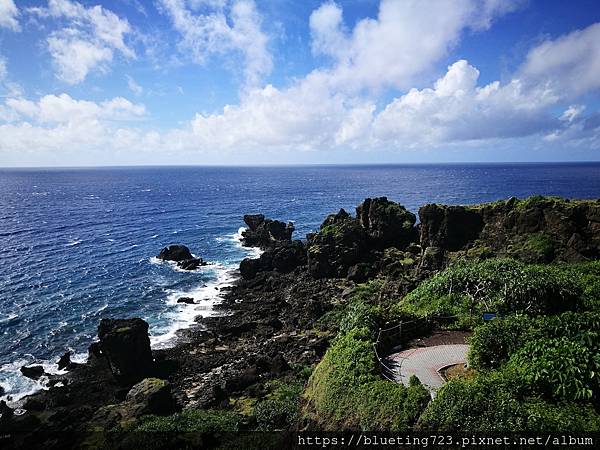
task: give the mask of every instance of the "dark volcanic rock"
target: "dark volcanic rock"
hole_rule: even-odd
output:
[[[195,303],[193,298],[191,297],[180,297],[179,299],[178,297],[177,303],[192,304],[194,304]]]
[[[277,271],[283,273],[287,273],[300,266],[305,265],[307,260],[304,245],[301,241],[295,241],[291,242],[281,242],[269,248],[262,253],[260,257],[255,259],[247,258],[240,263],[240,273],[244,279],[252,279],[260,272]]]
[[[132,387],[130,391],[127,393],[126,400],[129,404],[136,405],[136,415],[147,414],[167,415],[173,413],[176,409],[176,404],[171,394],[171,388],[167,381],[156,378],[146,378]]]
[[[265,249],[283,243],[289,243],[294,230],[294,226],[291,222],[287,224],[277,220],[267,219],[260,213],[255,215],[245,215],[244,220],[248,227],[242,234],[242,245],[250,247],[259,247]]]
[[[419,210],[419,216],[421,224],[420,231],[421,246],[424,248],[429,247],[439,247],[451,251],[455,251],[460,249],[477,238],[483,229],[484,223],[480,212],[463,206],[441,206],[434,204],[422,206]]]
[[[365,230],[373,246],[380,249],[391,247],[396,247],[399,249],[404,249],[412,242],[416,241],[416,231],[414,227],[416,220],[416,216],[397,203],[390,201],[385,197],[378,198],[366,198],[356,209],[357,217],[361,225]]]
[[[112,373],[118,381],[125,383],[134,383],[146,377],[152,369],[153,361],[148,333],[148,323],[138,318],[131,319],[102,319],[98,329],[98,334],[100,341],[99,346],[102,353],[108,360]]]
[[[59,370],[68,369],[71,365],[72,364],[71,359],[71,354],[73,354],[69,351],[66,352],[61,356],[57,363],[58,368]]]
[[[265,216],[262,214],[254,214],[252,215],[244,215],[243,219],[244,221],[248,226],[250,231],[256,231],[261,224],[265,221]]]
[[[45,372],[43,366],[39,365],[35,365],[33,366],[22,366],[20,369],[21,373],[26,377],[36,380],[38,379],[45,374]]]
[[[157,258],[162,260],[179,262],[181,261],[194,259],[188,247],[181,245],[172,245],[162,249]]]
[[[193,258],[189,259],[186,259],[182,261],[177,262],[177,266],[183,270],[196,270],[198,267],[207,265],[206,261],[205,263],[201,258]]]
[[[314,278],[345,277],[350,267],[366,258],[368,250],[367,234],[359,222],[347,214],[344,210],[340,210],[337,214],[329,216],[322,224],[319,232],[307,236],[308,265],[309,271]]]
[[[473,206],[426,205],[419,210],[421,247],[438,247],[447,251],[467,251],[469,255],[508,256],[528,262],[549,262],[555,260],[571,262],[600,258],[600,200],[571,201],[566,199],[536,196],[524,200],[512,199]]]

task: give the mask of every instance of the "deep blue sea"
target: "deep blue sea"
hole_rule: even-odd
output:
[[[262,212],[270,217],[295,222],[297,239],[317,228],[326,215],[342,207],[351,211],[366,196],[387,196],[415,212],[425,203],[469,204],[535,194],[556,195],[573,198],[600,198],[600,163],[550,164],[359,166],[330,166],[247,168],[198,168],[0,169],[0,384],[13,400],[40,386],[18,374],[21,364],[42,362],[49,370],[60,355],[70,348],[82,359],[94,338],[101,317],[142,317],[151,324],[152,344],[156,347],[172,344],[175,330],[190,325],[195,315],[211,314],[211,305],[218,300],[219,288],[233,281],[240,260],[253,252],[241,247],[237,238],[244,213]],[[212,264],[189,274],[152,258],[166,245],[180,242]],[[194,296],[200,305],[177,305],[178,296]]]

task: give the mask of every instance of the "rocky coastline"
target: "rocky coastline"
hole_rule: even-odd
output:
[[[45,448],[102,447],[103,431],[128,428],[147,415],[167,416],[188,409],[235,411],[240,416],[239,430],[261,429],[255,416],[244,415],[244,408],[273,398],[273,385],[305,383],[308,375],[325,354],[338,329],[328,321],[344,308],[357,286],[374,279],[384,280],[378,296],[402,298],[422,281],[458,260],[508,257],[528,263],[576,262],[600,259],[600,200],[569,200],[547,197],[516,198],[474,206],[427,205],[420,208],[417,216],[400,205],[383,197],[363,200],[353,215],[343,210],[326,217],[318,232],[307,235],[306,240],[292,240],[294,226],[256,214],[243,216],[248,229],[243,233],[243,245],[262,248],[261,257],[240,262],[240,280],[223,293],[223,302],[215,306],[222,314],[199,319],[199,327],[181,331],[179,341],[173,348],[151,351],[147,323],[140,319],[103,319],[98,328],[98,342],[91,345],[87,364],[73,364],[66,354],[58,364],[69,371],[65,375],[49,376],[49,388],[26,398],[22,407],[24,414],[17,414],[4,403],[0,403],[0,443],[3,448],[36,448],[43,442]],[[161,259],[176,261],[184,270],[196,269],[205,262],[192,256],[187,247],[164,248]],[[307,418],[295,421],[295,429],[319,429],[319,424]],[[286,417],[273,417],[276,430],[291,426]],[[26,368],[27,376],[41,376],[37,368]]]

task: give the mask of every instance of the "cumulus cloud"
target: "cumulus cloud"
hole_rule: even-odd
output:
[[[48,49],[52,57],[57,70],[57,77],[69,84],[76,84],[82,82],[91,71],[96,69],[106,73],[116,51],[128,58],[135,58],[135,51],[125,43],[125,36],[132,31],[128,21],[119,17],[111,11],[99,5],[86,7],[79,3],[68,0],[49,0],[47,8],[30,8],[29,12],[43,18],[50,18],[67,22],[64,27],[52,33],[47,39]]]
[[[234,51],[240,52],[244,60],[244,72],[246,83],[250,86],[256,86],[263,77],[272,71],[272,57],[268,49],[268,36],[261,29],[261,17],[253,0],[235,0],[230,5],[224,1],[194,1],[186,3],[182,0],[161,0],[160,4],[171,20],[174,27],[181,35],[180,48],[185,53],[196,63],[203,64],[213,55],[218,54],[222,55]],[[202,7],[209,10],[201,13],[194,13]]]
[[[521,70],[521,76],[533,84],[544,84],[549,89],[563,97],[570,98],[592,91],[600,89],[600,23],[596,23],[582,30],[577,30],[553,40],[549,39],[534,48],[529,52]]]
[[[4,116],[5,123],[0,126],[0,151],[5,150],[29,152],[38,151],[89,150],[93,149],[114,151],[123,148],[125,137],[135,133],[138,146],[145,141],[145,135],[131,127],[123,127],[123,123],[138,120],[145,117],[146,113],[144,105],[133,103],[123,97],[116,97],[99,103],[85,100],[76,100],[67,94],[43,96],[36,101],[19,98],[8,98],[0,108],[0,117]]]
[[[401,89],[408,88],[424,71],[429,69],[457,43],[462,32],[467,29],[479,30],[490,26],[493,19],[514,9],[518,3],[495,0],[478,1],[474,0],[433,0],[426,2],[418,0],[382,0],[376,19],[368,18],[360,20],[350,32],[345,29],[341,6],[333,2],[325,3],[311,14],[310,25],[313,41],[312,51],[334,57],[335,63],[327,72],[331,86],[337,90],[358,91],[365,89],[376,90],[389,87]]]
[[[0,28],[6,28],[13,31],[20,31],[20,26],[18,21],[19,11],[15,4],[13,0],[0,0]]]

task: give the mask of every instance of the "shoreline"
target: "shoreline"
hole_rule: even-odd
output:
[[[159,333],[154,335],[150,333],[151,350],[168,350],[176,347],[181,340],[186,338],[182,335],[194,328],[202,328],[200,321],[207,317],[218,315],[223,313],[215,307],[224,301],[225,289],[232,287],[240,279],[239,264],[243,258],[258,258],[263,251],[253,247],[244,247],[241,242],[242,232],[247,229],[241,226],[237,232],[228,234],[216,239],[222,242],[229,241],[236,247],[244,251],[245,255],[238,261],[227,263],[214,263],[200,268],[195,271],[214,270],[216,279],[186,291],[174,291],[167,294],[165,300],[165,304],[176,309],[159,313],[168,316],[167,323],[158,327]],[[7,393],[0,395],[0,400],[6,401],[8,406],[20,409],[27,397],[49,389],[48,382],[54,377],[67,375],[68,371],[57,369],[57,362],[61,355],[57,354],[51,359],[38,359],[31,355],[16,359],[0,366],[0,370],[8,374],[2,385]],[[45,375],[36,380],[24,376],[20,371],[21,366],[37,366],[38,364],[44,368]],[[67,350],[72,352],[71,361],[78,364],[86,364],[89,356],[87,352],[75,352],[67,346]],[[148,259],[149,263],[169,266],[171,270],[183,273],[191,273],[177,267],[175,263],[159,260],[153,256]],[[179,297],[191,297],[195,299],[195,304],[176,303]],[[14,385],[23,387],[15,392]],[[98,341],[96,336],[89,344]]]

